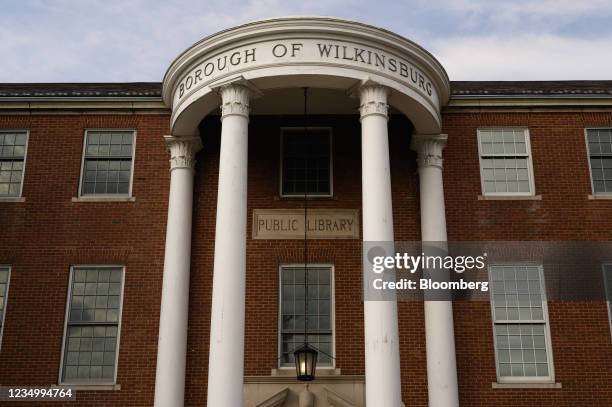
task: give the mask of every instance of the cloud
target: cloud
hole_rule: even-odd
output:
[[[539,0],[489,1],[481,0],[413,0],[409,1],[381,0],[371,4],[356,0],[184,0],[178,1],[156,0],[22,0],[4,3],[0,18],[0,82],[159,81],[173,59],[193,43],[214,32],[253,20],[285,15],[328,15],[363,21],[390,29],[417,41],[440,57],[453,79],[469,78],[474,79],[550,79],[554,77],[591,78],[611,78],[612,66],[605,50],[610,49],[612,5],[608,0]]]
[[[547,80],[610,79],[612,70],[612,54],[601,50],[609,49],[612,42],[612,35],[594,40],[590,39],[575,39],[552,35],[525,34],[509,37],[505,36],[461,37],[450,39],[440,39],[433,42],[432,51],[447,70],[451,80]]]

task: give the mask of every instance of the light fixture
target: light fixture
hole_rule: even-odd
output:
[[[302,381],[311,381],[315,379],[316,366],[317,362],[318,353],[316,350],[309,346],[307,342],[300,347],[294,351],[294,356],[296,367],[297,380]]]

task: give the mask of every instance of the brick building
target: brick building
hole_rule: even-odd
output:
[[[534,287],[527,307],[492,301],[362,301],[362,241],[608,241],[612,234],[612,81],[518,82],[452,82],[432,55],[414,43],[388,31],[358,23],[326,18],[287,18],[252,23],[211,35],[191,47],[172,62],[162,83],[64,84],[0,84],[0,384],[4,386],[70,386],[77,391],[77,405],[90,406],[234,406],[413,406],[611,406],[612,349],[609,301],[548,301],[541,265],[491,264],[487,271],[493,284],[497,276],[517,287],[501,296],[520,295],[521,283]],[[296,378],[292,351],[304,341],[305,319],[310,319],[310,342],[320,350],[317,377],[306,389]]]

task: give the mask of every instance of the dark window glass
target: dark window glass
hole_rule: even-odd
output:
[[[306,194],[319,195],[331,195],[330,145],[331,141],[331,135],[329,129],[298,128],[300,129],[284,129],[282,135],[282,195],[302,195]]]

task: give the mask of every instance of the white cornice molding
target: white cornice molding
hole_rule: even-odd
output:
[[[413,61],[417,60],[419,65],[436,83],[441,105],[445,105],[448,101],[450,96],[450,82],[447,73],[441,64],[431,53],[411,40],[385,29],[359,22],[330,17],[310,16],[296,16],[292,17],[282,17],[255,21],[223,30],[202,39],[191,46],[178,56],[170,65],[164,76],[162,94],[166,104],[171,107],[174,89],[179,77],[192,66],[193,61],[213,52],[230,44],[238,43],[241,39],[268,36],[272,37],[284,34],[294,35],[298,33],[327,35],[332,37],[340,34],[374,43],[393,51],[399,55]]]

